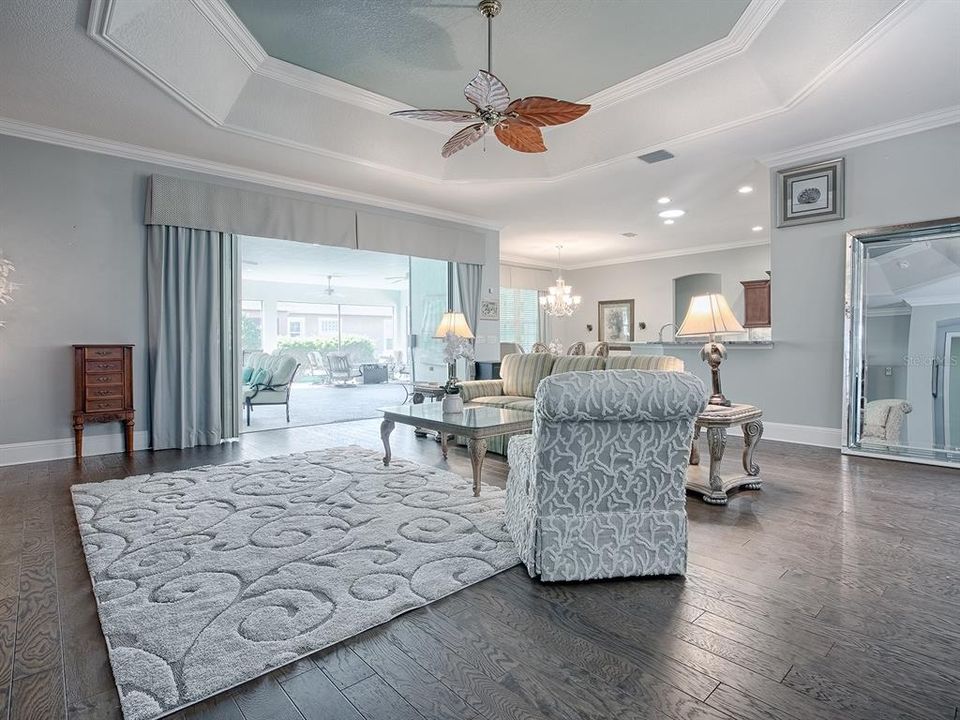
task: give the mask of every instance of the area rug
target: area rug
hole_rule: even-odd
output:
[[[457,475],[397,458],[384,468],[380,454],[355,446],[73,486],[73,500],[113,671],[126,720],[150,720],[199,701],[514,566],[518,555],[504,525],[504,491],[485,486],[481,498],[473,498],[470,481]]]

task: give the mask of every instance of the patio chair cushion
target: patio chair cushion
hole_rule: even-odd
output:
[[[252,372],[249,382],[250,385],[269,385],[273,374],[265,368],[258,368]]]

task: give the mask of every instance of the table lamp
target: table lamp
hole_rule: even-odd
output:
[[[709,400],[709,405],[726,406],[732,405],[722,393],[719,369],[722,360],[726,358],[726,351],[722,343],[715,341],[718,335],[744,332],[744,328],[734,316],[722,294],[710,294],[693,297],[681,326],[676,334],[677,337],[702,335],[708,335],[709,339],[701,351],[701,358],[711,367],[712,385],[712,394]]]
[[[448,311],[443,316],[434,334],[434,338],[447,340],[448,377],[453,380],[456,375],[456,359],[464,356],[463,349],[463,341],[474,339],[474,335],[470,329],[463,312]]]

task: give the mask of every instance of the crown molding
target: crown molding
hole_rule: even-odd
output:
[[[746,50],[786,0],[752,0],[733,27],[725,37],[589,96],[578,102],[592,105],[592,111],[598,111],[633,98],[732,57]]]
[[[299,89],[314,93],[385,115],[398,110],[410,109],[409,105],[336,79],[269,56],[268,55],[256,70],[257,74]],[[204,0],[208,2],[218,2],[222,0]]]
[[[550,264],[524,257],[504,254],[501,254],[499,261],[501,265],[508,265],[514,267],[519,267],[529,269],[557,271],[557,264]]]
[[[269,56],[225,0],[189,0],[197,9],[221,35],[251,70],[256,71],[265,61]]]
[[[814,143],[794,147],[787,150],[759,158],[760,162],[771,167],[824,155],[832,155],[847,149],[950,125],[960,123],[960,106],[953,106],[925,113],[909,118],[865,129],[857,132],[830,138]]]
[[[725,251],[767,245],[771,242],[767,238],[718,244],[702,245],[619,257],[584,263],[565,264],[559,269],[565,271],[571,271],[653,260]],[[549,264],[533,259],[516,256],[501,254],[500,259],[501,264],[556,271],[558,268],[556,264]]]
[[[102,154],[215,176],[226,179],[245,181],[271,187],[413,214],[499,232],[503,225],[489,219],[466,215],[369,194],[236,166],[96,137],[7,118],[0,117],[0,134]]]
[[[287,139],[273,134],[258,132],[230,124],[179,91],[142,64],[121,46],[104,34],[111,7],[121,0],[92,0],[88,26],[90,36],[215,127],[243,136],[433,184],[466,185],[561,182],[623,162],[632,161],[637,155],[668,145],[678,145],[770,118],[793,109],[833,75],[914,9],[922,4],[920,0],[904,0],[878,22],[791,98],[781,105],[681,136],[659,140],[654,144],[554,175],[492,178],[452,178],[427,175]],[[381,114],[410,108],[403,103],[268,56],[224,0],[190,0],[253,73],[297,88]],[[747,49],[786,0],[752,0],[729,34],[722,39],[585,99],[600,108],[631,98],[728,58]],[[441,134],[446,134],[446,125],[406,119],[402,120]]]
[[[110,18],[117,0],[91,0],[87,26],[87,34],[94,41],[109,51],[130,67],[141,74],[212,126],[221,127],[223,119],[212,111],[188,96],[140,61],[125,47],[112,38],[108,33]],[[217,21],[204,13],[213,26],[224,36],[230,46],[245,63],[246,61],[229,36],[226,29],[220,26]],[[204,12],[200,5],[196,5],[200,12]],[[215,3],[219,0],[209,0]]]

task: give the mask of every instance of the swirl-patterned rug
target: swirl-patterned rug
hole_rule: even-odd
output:
[[[355,446],[73,486],[72,494],[99,614],[126,720],[149,720],[189,705],[424,605],[518,564],[517,552],[504,526],[504,491],[486,486],[481,498],[473,498],[470,481],[452,473],[396,458],[384,468],[380,454]]]

